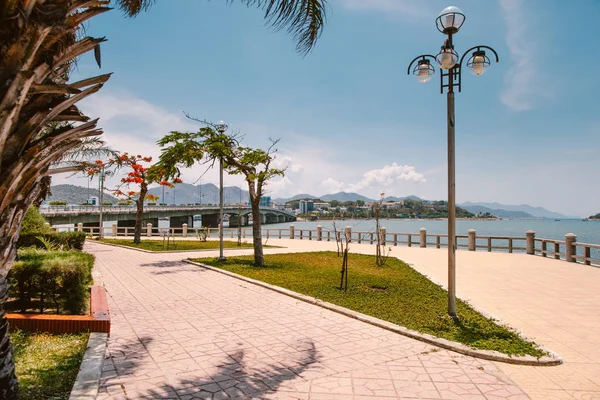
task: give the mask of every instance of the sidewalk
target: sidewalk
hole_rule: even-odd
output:
[[[108,293],[112,317],[112,331],[98,399],[171,398],[175,399],[234,398],[299,399],[522,399],[528,398],[495,364],[452,353],[235,279],[181,262],[185,257],[214,256],[219,252],[153,254],[92,243],[86,243],[86,249],[97,256],[96,266],[101,272]],[[269,244],[289,244],[294,250],[331,248],[336,244],[301,241],[273,241]],[[270,249],[266,252],[285,252],[291,249]],[[251,250],[237,250],[232,254],[251,253]]]

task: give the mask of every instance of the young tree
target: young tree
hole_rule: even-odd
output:
[[[163,179],[162,172],[156,165],[147,165],[152,162],[152,157],[145,157],[141,155],[131,155],[125,153],[117,157],[111,159],[105,163],[98,159],[95,164],[88,169],[88,175],[95,175],[112,166],[119,168],[125,168],[129,169],[127,176],[121,179],[121,183],[112,192],[117,196],[132,202],[136,205],[136,219],[134,231],[134,243],[140,243],[145,200],[156,201],[159,197],[148,193],[149,185],[156,183],[160,185],[172,187],[177,183],[181,183],[181,179],[177,177],[171,182]]]
[[[189,168],[199,161],[213,165],[217,162],[223,162],[224,170],[233,175],[243,175],[248,185],[253,221],[253,235],[254,261],[257,266],[264,266],[264,260],[261,231],[260,202],[265,186],[272,177],[284,175],[284,170],[274,168],[270,165],[274,159],[275,147],[279,140],[274,140],[267,150],[249,148],[240,145],[236,136],[218,132],[212,124],[208,123],[207,127],[202,128],[197,132],[171,132],[156,143],[163,147],[159,164],[166,177],[179,177],[181,168]]]
[[[376,249],[376,266],[384,266],[390,253],[391,249],[390,247],[386,255],[385,239],[383,236],[380,224],[380,218],[381,216],[383,199],[385,194],[382,192],[380,195],[380,200],[373,205],[375,214],[377,242]]]

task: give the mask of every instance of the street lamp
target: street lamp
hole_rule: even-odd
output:
[[[223,160],[224,159],[220,158],[220,185],[219,189],[220,201],[219,224],[219,242],[220,240],[219,249],[220,251],[218,261],[225,261],[226,259],[223,254]],[[227,131],[228,125],[222,120],[217,123],[215,127],[218,132],[222,135]]]
[[[484,49],[490,50],[494,54],[497,63],[499,59],[495,50],[488,46],[481,45],[470,48],[459,59],[459,55],[454,49],[452,39],[454,34],[458,33],[465,20],[465,16],[458,7],[451,6],[444,9],[436,19],[437,29],[447,37],[439,53],[435,56],[428,54],[421,55],[412,60],[409,65],[407,73],[413,73],[418,81],[424,83],[429,81],[434,73],[434,68],[431,64],[430,59],[434,60],[440,68],[441,84],[440,89],[442,94],[447,87],[448,163],[448,314],[456,318],[456,209],[455,186],[455,124],[454,91],[455,86],[461,92],[463,62],[466,56],[472,54],[465,65],[475,75],[482,75],[487,69],[491,63]],[[415,68],[411,69],[416,62]]]

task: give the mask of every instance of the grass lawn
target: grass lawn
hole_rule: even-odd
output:
[[[144,240],[143,237],[141,243],[137,244],[133,243],[133,240],[107,239],[100,240],[101,242],[126,246],[146,250],[159,252],[163,251],[212,250],[219,249],[219,241],[215,240],[202,241],[196,240],[175,240],[175,243],[171,242],[166,249],[162,240]],[[242,242],[241,246],[237,246],[237,241],[224,241],[223,244],[225,249],[253,248],[252,243],[246,243]]]
[[[19,400],[51,400],[68,399],[69,395],[78,373],[80,364],[86,349],[89,333],[56,335],[44,333],[34,333],[18,330],[10,332],[10,337],[15,349],[16,373],[19,380],[20,390]]]
[[[218,262],[213,259],[201,258],[193,260],[200,262],[310,296],[418,331],[465,344],[477,349],[495,350],[510,355],[531,355],[537,357],[545,355],[534,343],[523,340],[508,327],[501,326],[477,312],[463,301],[457,300],[457,321],[447,316],[447,291],[435,284],[400,260],[390,257],[384,267],[376,267],[375,256],[354,254],[349,254],[348,265],[348,292],[339,290],[342,259],[334,252],[319,252],[270,255],[265,255],[265,267],[257,267],[252,264],[252,257],[228,257],[227,262]]]

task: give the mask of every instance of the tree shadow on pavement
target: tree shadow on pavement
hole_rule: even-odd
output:
[[[166,274],[170,274],[182,272],[203,273],[207,271],[207,269],[191,265],[184,262],[180,260],[172,260],[170,261],[159,261],[147,263],[140,264],[140,267],[152,268],[156,269],[149,272],[156,275]]]
[[[296,354],[299,356],[290,360],[289,355],[280,363],[277,359],[270,358],[266,360],[248,360],[245,350],[241,349],[233,353],[227,354],[226,360],[218,365],[215,372],[207,376],[200,376],[181,379],[176,384],[163,384],[145,393],[139,393],[139,398],[149,399],[172,398],[171,395],[184,400],[199,399],[217,399],[228,398],[239,399],[262,398],[276,392],[284,383],[297,379],[306,383],[299,375],[313,364],[318,362],[320,357],[313,341],[309,339],[304,344],[304,349]]]

